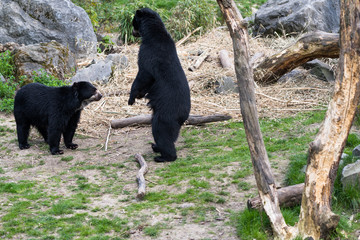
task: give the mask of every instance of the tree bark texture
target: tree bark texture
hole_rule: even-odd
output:
[[[283,207],[289,207],[299,205],[301,202],[302,195],[304,187],[304,183],[303,183],[295,185],[289,186],[277,189],[277,192],[280,206]],[[262,208],[261,200],[259,196],[248,200],[247,205],[248,209],[256,209],[261,210]]]
[[[353,120],[356,108],[359,103],[360,89],[360,0],[341,0],[340,41],[340,51],[339,68],[333,97],[329,104],[325,119],[315,140],[310,144],[309,149],[308,167],[306,173],[305,188],[303,193],[300,217],[299,222],[299,232],[304,238],[309,237],[316,239],[327,239],[329,232],[337,226],[339,219],[340,218],[331,211],[331,194],[342,151],[343,151]]]
[[[133,117],[121,119],[116,119],[111,121],[111,128],[122,128],[128,126],[142,124],[151,124],[151,120],[152,116],[151,114],[144,114],[146,115],[141,115]],[[185,125],[198,125],[206,123],[230,120],[232,117],[228,115],[217,114],[217,115],[202,116],[196,115],[190,115],[188,119],[186,120]]]
[[[340,53],[339,40],[339,34],[322,32],[318,31],[309,33],[300,38],[297,42],[284,50],[267,58],[254,68],[254,80],[261,85],[276,83],[279,78],[288,72],[301,65],[307,62],[320,57],[333,58],[338,58]]]
[[[233,0],[217,0],[231,35],[233,43],[235,68],[240,94],[240,104],[242,117],[253,164],[255,176],[259,193],[264,209],[269,217],[276,238],[285,239],[291,238],[293,230],[287,226],[282,215],[280,210],[275,182],[270,166],[259,125],[254,86],[253,72],[249,63],[249,59],[247,23],[243,19]]]

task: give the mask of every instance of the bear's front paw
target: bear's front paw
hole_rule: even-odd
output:
[[[128,103],[128,105],[133,105],[135,102],[135,98],[129,98]]]
[[[70,149],[74,150],[78,148],[78,144],[70,143],[71,144],[67,144],[66,147]]]
[[[137,99],[141,99],[141,98],[145,97],[146,93],[140,92],[139,92],[136,97]]]

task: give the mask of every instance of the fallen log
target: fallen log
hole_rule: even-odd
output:
[[[219,57],[221,64],[223,68],[232,68],[234,65],[233,61],[230,59],[229,54],[227,50],[220,50],[219,53]]]
[[[128,126],[143,124],[147,125],[151,124],[151,120],[152,116],[151,114],[147,114],[145,115],[141,115],[133,117],[121,119],[116,119],[111,121],[111,128],[122,128]],[[212,122],[225,121],[231,119],[232,117],[228,115],[223,115],[219,114],[217,115],[202,116],[198,115],[190,115],[188,119],[186,120],[185,124],[188,125],[197,125]]]
[[[199,68],[206,58],[210,55],[210,51],[212,50],[208,49],[204,51],[197,59],[193,65],[188,68],[189,71],[194,71],[194,70]]]
[[[281,188],[277,189],[278,198],[279,202],[279,205],[283,207],[289,207],[297,205],[300,205],[302,197],[302,193],[304,188],[304,183],[294,185]],[[247,205],[248,209],[256,209],[260,210],[263,208],[260,197],[258,195],[257,197],[250,199],[247,201]]]
[[[136,160],[140,165],[140,169],[137,174],[136,177],[138,184],[138,189],[137,198],[141,199],[145,196],[146,192],[146,185],[144,176],[148,171],[148,166],[146,162],[143,157],[139,154],[135,154],[135,158]]]
[[[300,38],[297,42],[284,50],[267,58],[256,66],[254,68],[254,80],[258,83],[264,85],[275,83],[282,76],[286,73],[303,64],[314,59],[323,57],[328,58],[338,58],[340,53],[339,38],[339,34],[335,33],[329,33],[317,31],[309,33]]]

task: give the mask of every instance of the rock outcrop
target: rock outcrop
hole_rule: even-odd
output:
[[[66,46],[78,57],[82,57],[96,53],[96,46],[97,40],[90,19],[83,9],[75,5],[69,0],[0,0],[0,43],[14,42],[27,45],[44,42],[48,42],[54,40]]]
[[[339,32],[340,18],[340,0],[269,0],[259,8],[255,15],[254,22],[252,28],[254,35],[273,35],[276,33],[281,35],[286,34],[297,34],[310,31],[318,30],[335,33]]]
[[[24,46],[17,49],[13,52],[14,56],[14,61],[16,68],[16,76],[19,77],[25,75],[31,78],[35,70],[37,72],[41,69],[45,70],[49,74],[50,74],[59,79],[64,79],[70,74],[75,72],[76,68],[75,56],[68,48],[59,43],[55,41],[52,41],[48,43],[43,43]]]

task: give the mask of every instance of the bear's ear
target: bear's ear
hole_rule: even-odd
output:
[[[144,14],[143,13],[141,9],[136,11],[136,16],[140,17]]]
[[[72,89],[73,87],[76,91],[79,87],[79,82],[74,82],[72,86]]]

